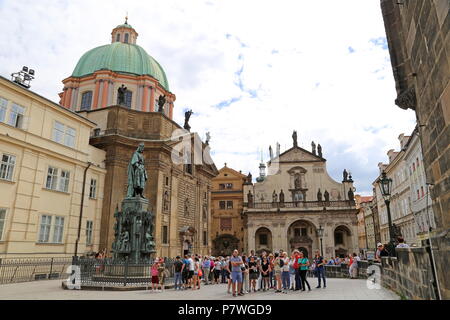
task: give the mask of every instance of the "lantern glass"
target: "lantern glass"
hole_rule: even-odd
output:
[[[322,238],[323,236],[324,229],[320,226],[319,227],[317,231],[319,238]]]

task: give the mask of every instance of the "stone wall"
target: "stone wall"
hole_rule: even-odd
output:
[[[407,299],[421,300],[424,299],[428,300],[437,298],[432,284],[433,278],[432,268],[429,255],[425,246],[418,248],[396,248],[397,257],[383,257],[381,265],[377,263],[381,268],[381,284],[385,287],[397,293],[401,296]]]

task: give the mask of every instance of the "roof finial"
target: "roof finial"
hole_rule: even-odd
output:
[[[125,20],[125,24],[129,24],[127,23],[128,19],[128,11],[126,14]]]

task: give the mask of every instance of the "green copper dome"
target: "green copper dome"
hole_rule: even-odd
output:
[[[78,62],[72,74],[73,77],[82,77],[93,73],[99,70],[109,70],[120,73],[124,73],[138,75],[149,75],[157,79],[162,86],[169,91],[169,87],[166,75],[160,64],[148,54],[144,49],[137,45],[119,42],[114,43],[94,48],[83,55]]]

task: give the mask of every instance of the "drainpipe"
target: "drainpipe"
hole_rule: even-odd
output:
[[[78,251],[78,246],[80,238],[81,228],[83,211],[84,203],[85,188],[87,171],[92,164],[91,162],[88,162],[88,164],[86,168],[84,170],[82,188],[81,201],[80,205],[80,209],[79,220],[77,237],[75,245],[75,250],[74,255],[76,258]]]

